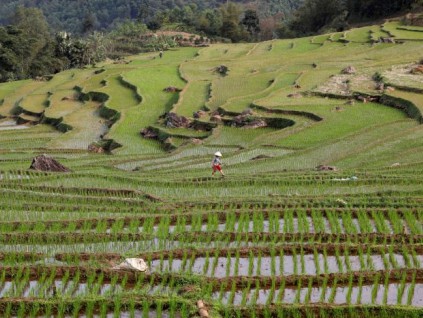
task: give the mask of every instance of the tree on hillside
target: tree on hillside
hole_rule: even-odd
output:
[[[245,10],[244,17],[241,22],[249,33],[251,37],[251,38],[255,38],[260,31],[260,20],[258,16],[256,11],[250,9],[246,11]]]
[[[243,26],[240,22],[240,18],[242,11],[240,6],[234,3],[230,2],[229,3],[220,7],[220,10],[222,18],[222,24],[220,32],[221,36],[231,39],[234,42],[238,42],[242,40],[246,40],[248,37],[248,33],[244,30]]]
[[[201,31],[205,32],[207,34],[214,36],[218,35],[222,26],[222,16],[220,10],[205,9],[198,18],[196,24],[196,28]]]
[[[96,16],[92,13],[91,12],[86,15],[82,24],[82,34],[92,33],[96,28],[97,22]]]
[[[347,13],[344,1],[338,0],[306,0],[303,6],[298,9],[293,18],[288,24],[285,30],[281,30],[282,35],[288,36],[307,36],[323,30],[323,29],[340,31],[347,26],[345,20]]]
[[[61,65],[60,61],[54,57],[54,44],[51,36],[49,32],[49,26],[42,11],[35,8],[18,7],[12,19],[13,25],[21,32],[18,41],[22,44],[26,43],[22,48],[26,49],[22,54],[18,49],[14,52],[18,56],[22,55],[23,60],[19,63],[20,67],[20,71],[16,74],[22,78],[39,76],[59,71],[61,69]]]

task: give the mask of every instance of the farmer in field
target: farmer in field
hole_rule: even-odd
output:
[[[218,171],[219,171],[222,177],[226,176],[225,175],[222,170],[221,166],[222,164],[221,159],[222,155],[221,152],[216,152],[212,161],[212,167],[213,171],[212,172],[212,176],[214,176],[215,172]]]

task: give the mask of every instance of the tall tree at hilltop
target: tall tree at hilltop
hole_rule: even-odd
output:
[[[221,32],[220,32],[222,36],[232,40],[234,42],[238,42],[247,39],[248,35],[240,21],[242,10],[240,6],[231,2],[226,3],[228,4],[220,6],[220,10],[222,17],[222,21]]]
[[[248,9],[250,10],[246,10],[244,14],[244,18],[242,19],[242,23],[250,34],[251,38],[255,38],[256,36],[260,31],[260,20],[256,11],[254,10]]]
[[[21,6],[17,8],[12,20],[13,24],[22,34],[20,41],[28,43],[30,44],[26,46],[21,64],[21,71],[19,76],[24,77],[28,76],[33,77],[50,73],[52,67],[55,71],[61,68],[60,63],[58,59],[51,58],[54,51],[54,44],[51,37],[48,24],[42,10],[35,8],[26,8]]]

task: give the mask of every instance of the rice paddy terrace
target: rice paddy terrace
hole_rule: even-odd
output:
[[[0,212],[0,311],[2,317],[198,317],[197,300],[204,300],[209,317],[423,317],[423,72],[423,27],[403,27],[396,20],[381,25],[314,37],[249,44],[218,44],[205,48],[183,48],[167,51],[161,59],[153,52],[80,70],[69,70],[44,81],[22,81],[0,84]],[[73,171],[64,173],[28,170],[33,156],[48,154]],[[141,273],[111,269],[128,257],[141,257],[149,264],[149,272]],[[222,151],[226,178],[211,177],[210,162],[215,151]],[[317,171],[318,165],[335,166],[336,171]]]

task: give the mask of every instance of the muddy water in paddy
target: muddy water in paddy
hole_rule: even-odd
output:
[[[408,300],[411,284],[406,284],[402,297],[399,294],[400,290],[400,284],[388,284],[387,291],[383,284],[377,285],[377,293],[373,302],[372,297],[374,285],[363,285],[361,289],[357,286],[352,287],[351,292],[351,304],[376,304],[380,305],[384,304],[385,295],[386,293],[386,305],[398,305],[398,296],[400,296],[399,304],[406,305]],[[275,290],[273,297],[269,290],[262,290],[251,289],[246,296],[246,304],[265,304],[269,302],[277,302],[291,304],[295,302],[298,296],[298,289],[293,289],[287,288],[283,290]],[[336,287],[335,291],[329,286],[326,290],[322,298],[323,289],[318,287],[312,288],[309,297],[309,303],[320,303],[347,304],[348,287]],[[225,292],[221,295],[218,291],[212,295],[215,300],[220,299],[225,304],[241,305],[243,297],[243,291],[237,291],[234,296],[232,302],[230,302],[231,292]],[[417,307],[423,307],[423,284],[416,284],[411,299],[411,305]],[[299,303],[306,303],[308,288],[300,288]],[[335,292],[333,302],[329,302],[333,292]]]
[[[155,260],[151,262],[151,268],[152,272],[161,272],[165,271],[176,272],[191,272],[195,274],[219,278],[230,276],[244,276],[259,275],[263,276],[303,274],[313,275],[317,275],[317,265],[320,270],[319,273],[332,273],[347,272],[347,268],[346,256],[340,256],[337,260],[336,256],[326,256],[326,262],[323,255],[319,254],[316,262],[314,254],[305,254],[303,262],[300,256],[284,255],[283,257],[275,256],[273,263],[271,257],[262,257],[259,266],[259,260],[256,256],[252,262],[247,258],[240,258],[236,267],[236,257],[222,257],[218,257],[216,262],[214,257],[211,256],[208,261],[205,257],[197,257],[192,264],[189,258],[184,265],[181,259],[175,259],[171,262],[168,260],[163,260],[162,265],[160,260]],[[387,253],[385,257],[389,264],[385,267],[382,255],[371,255],[370,258],[364,256],[362,265],[359,256],[349,256],[348,258],[351,271],[373,270],[383,270],[397,268],[406,268],[405,260],[402,255],[394,254],[396,265],[392,264]],[[419,256],[418,260],[419,264],[414,264],[415,268],[423,266],[423,256]]]

